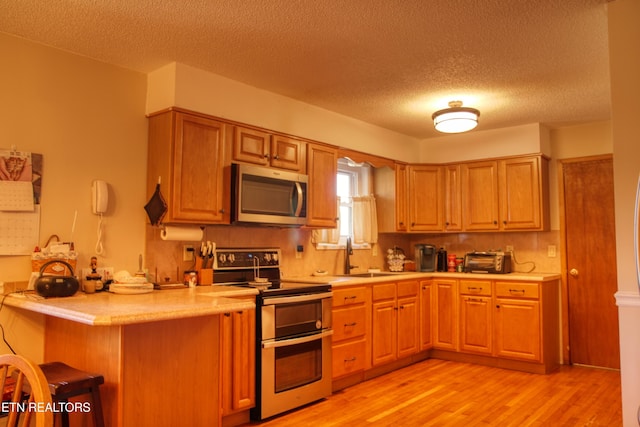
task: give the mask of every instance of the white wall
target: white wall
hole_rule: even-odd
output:
[[[637,113],[640,96],[640,52],[637,47],[640,36],[640,0],[617,0],[608,4],[609,16],[609,37],[612,101],[612,121],[614,156],[614,173],[616,224],[617,275],[619,291],[616,295],[619,308],[622,388],[623,422],[625,426],[638,426],[637,412],[640,404],[640,363],[638,359],[640,352],[640,295],[638,295],[638,280],[636,276],[633,231],[635,195],[640,169],[640,133],[638,129]]]

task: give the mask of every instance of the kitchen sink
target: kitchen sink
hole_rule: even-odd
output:
[[[359,273],[344,275],[340,275],[340,277],[366,278],[369,278],[380,277],[397,275],[400,273],[384,272],[368,272],[366,273]]]

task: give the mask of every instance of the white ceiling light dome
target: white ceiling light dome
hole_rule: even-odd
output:
[[[432,116],[436,130],[445,133],[460,133],[469,131],[473,129],[477,126],[480,113],[477,109],[466,107],[462,107],[462,101],[452,101],[448,103],[450,108],[436,111]]]

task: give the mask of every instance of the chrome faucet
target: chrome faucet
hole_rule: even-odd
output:
[[[354,254],[353,253],[353,249],[352,246],[351,237],[347,237],[346,239],[345,254],[345,261],[344,274],[348,275],[352,269],[357,268],[359,268],[356,266],[352,266],[350,262],[350,255]]]

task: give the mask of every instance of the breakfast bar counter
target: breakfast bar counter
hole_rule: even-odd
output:
[[[133,426],[220,425],[220,346],[221,316],[232,312],[255,309],[255,289],[211,286],[172,290],[154,291],[148,294],[126,295],[103,292],[92,294],[78,293],[72,297],[43,299],[32,295],[12,294],[6,297],[4,304],[20,309],[43,314],[45,319],[44,362],[61,361],[79,369],[102,374],[106,381],[100,388],[106,426]],[[71,413],[73,425],[90,425],[90,414]]]

